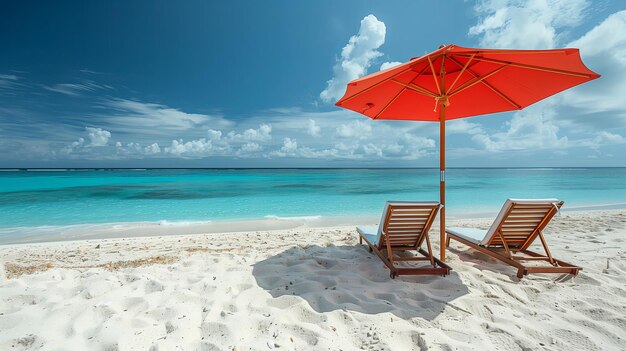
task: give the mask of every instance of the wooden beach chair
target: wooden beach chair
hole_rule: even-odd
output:
[[[389,201],[386,205],[379,225],[357,227],[360,243],[366,242],[370,251],[376,254],[390,270],[391,279],[401,275],[448,275],[451,268],[433,256],[430,240],[428,234],[430,228],[437,214],[440,204],[436,202],[411,202]],[[396,263],[404,261],[428,261],[429,266],[423,267],[398,267]],[[416,251],[423,256],[400,257],[393,255],[393,251]],[[427,251],[424,251],[421,247],[425,240]]]
[[[553,258],[542,232],[550,221],[563,205],[563,201],[555,199],[507,199],[496,219],[488,230],[482,230],[474,228],[464,228],[454,227],[446,228],[447,239],[445,246],[449,246],[451,238],[476,250],[517,268],[517,277],[521,278],[530,273],[567,273],[576,275],[581,268]],[[546,254],[544,255],[528,250],[529,247],[538,236]],[[529,261],[546,261],[551,265],[529,265]],[[513,254],[523,254],[523,256]]]

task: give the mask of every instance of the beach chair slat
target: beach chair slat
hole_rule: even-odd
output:
[[[512,214],[521,215],[519,214],[527,215],[534,215],[538,216],[545,215],[549,210],[550,209],[545,210],[541,209],[514,209],[509,213]]]
[[[416,243],[416,240],[411,240],[413,241],[406,240],[408,241],[390,241],[390,242],[394,247],[401,246],[410,246],[415,247]]]
[[[527,220],[531,221],[535,220],[539,220],[543,219],[544,215],[545,214],[542,214],[531,216],[523,214],[512,213],[511,212],[507,218],[507,220]]]
[[[387,227],[386,233],[388,234],[401,233],[411,233],[417,235],[423,230],[423,227],[407,226],[400,226],[396,227]]]
[[[402,217],[398,216],[390,220],[390,223],[394,223],[409,222],[417,222],[424,223],[428,221],[428,217],[418,218],[417,218],[413,216],[408,216]]]
[[[420,238],[417,236],[395,236],[389,239],[385,239],[390,241],[399,240],[412,240],[414,241]]]
[[[430,215],[430,211],[416,210],[404,210],[402,211],[394,211],[392,212],[394,216],[403,216],[401,215],[408,216],[426,216]]]
[[[515,235],[524,235],[527,239],[531,234],[532,236],[532,231],[511,230],[510,230],[508,231],[503,231],[503,234],[506,238],[506,236]]]
[[[396,224],[388,225],[387,228],[388,230],[401,229],[407,229],[422,230],[425,226],[422,224],[409,223],[407,224]]]
[[[503,223],[500,228],[503,229],[509,228],[510,229],[530,228],[534,229],[541,223],[539,222],[531,223],[527,223],[521,222],[523,223],[515,222],[510,222],[506,221],[508,222]]]
[[[504,223],[502,227],[504,228],[529,227],[535,228],[539,225],[541,221],[530,222],[524,221],[525,222],[510,221],[506,221],[506,223]]]
[[[554,205],[550,203],[551,204],[513,204],[512,208],[513,207],[515,209],[551,209]]]
[[[537,227],[536,225],[534,226],[511,226],[501,227],[501,231],[503,232],[522,231],[526,232],[527,231],[530,233],[534,231]]]

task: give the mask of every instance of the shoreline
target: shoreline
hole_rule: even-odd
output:
[[[141,237],[170,236],[250,232],[255,231],[269,231],[308,228],[316,229],[334,227],[345,227],[361,225],[375,225],[379,223],[380,214],[356,216],[322,216],[318,215],[289,217],[267,216],[262,219],[255,219],[200,221],[169,221],[100,223],[29,227],[18,227],[0,228],[0,247],[41,243],[107,239]],[[560,213],[566,214],[596,212],[619,213],[626,211],[626,203],[573,207],[562,209]],[[461,215],[455,214],[446,216],[448,221],[477,220],[475,219],[493,220],[500,209],[493,211],[486,211],[466,212]]]

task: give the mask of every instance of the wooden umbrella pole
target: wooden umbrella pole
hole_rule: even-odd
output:
[[[439,76],[441,81],[440,84],[440,96],[437,101],[440,108],[439,112],[440,130],[440,201],[441,207],[440,214],[440,261],[445,262],[446,253],[445,236],[446,238],[445,227],[445,215],[446,211],[445,200],[445,151],[446,153],[445,136],[446,108],[449,104],[448,98],[448,93],[445,82],[446,74],[445,64],[446,62],[446,53],[443,53]]]
[[[440,107],[439,115],[440,121],[440,197],[441,209],[439,213],[440,219],[440,260],[445,263],[445,247],[445,213],[446,209],[445,204],[445,111],[447,102],[442,99],[439,101]]]

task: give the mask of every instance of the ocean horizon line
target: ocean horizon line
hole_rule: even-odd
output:
[[[138,171],[155,170],[408,170],[412,169],[425,170],[430,169],[439,170],[439,167],[30,167],[26,168],[20,167],[0,167],[0,171],[82,171],[122,170],[134,170]],[[580,169],[626,169],[626,166],[527,166],[522,167],[446,167],[447,170],[454,169],[485,169],[538,170]]]

